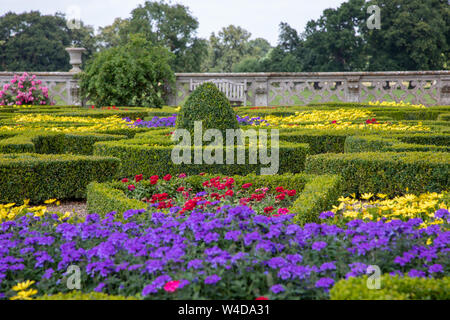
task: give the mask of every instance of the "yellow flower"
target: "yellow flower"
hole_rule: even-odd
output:
[[[361,198],[365,200],[368,200],[373,197],[373,194],[371,193],[365,193],[361,195]]]
[[[25,290],[30,286],[36,282],[34,281],[27,280],[27,281],[20,283],[19,283],[11,289],[15,291],[21,291]]]
[[[10,300],[32,300],[31,296],[32,296],[38,293],[39,292],[35,289],[31,289],[27,291],[22,291],[18,292],[16,296],[10,298]]]
[[[43,202],[46,204],[51,204],[55,202],[56,201],[58,200],[56,199],[50,199]]]
[[[387,196],[388,195],[384,194],[379,193],[378,192],[377,197],[381,199],[385,199]]]

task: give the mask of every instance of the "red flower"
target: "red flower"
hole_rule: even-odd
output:
[[[296,195],[296,190],[289,190],[287,193],[288,195],[292,197]]]
[[[128,190],[133,191],[135,190],[135,186],[133,185],[129,185],[128,188]]]
[[[278,193],[284,192],[284,188],[282,187],[277,187],[276,190],[277,194]]]
[[[335,119],[333,122],[332,120],[332,124],[336,124],[337,122]]]
[[[252,183],[247,183],[242,186],[243,189],[247,189],[251,187],[252,185]]]
[[[285,194],[283,193],[279,193],[281,194],[278,194],[275,198],[279,200],[284,200],[285,198]]]
[[[162,180],[169,181],[172,179],[172,176],[169,174],[168,174],[162,178],[164,179]]]
[[[159,178],[157,175],[155,175],[150,178],[150,182],[153,186],[154,185],[158,182]]]
[[[135,181],[138,182],[142,181],[143,180],[143,176],[141,173],[140,175],[136,175],[135,177]]]
[[[274,209],[274,207],[272,206],[268,206],[270,207],[266,207],[264,210],[264,211],[266,214],[271,213]]]
[[[177,192],[181,192],[185,190],[185,188],[183,187],[179,187],[177,190]]]
[[[286,208],[279,208],[278,210],[278,214],[288,214],[289,212],[290,211]]]
[[[181,281],[169,281],[171,282],[167,282],[164,286],[164,290],[171,293],[175,292],[179,286],[180,282]]]
[[[230,190],[226,191],[225,195],[228,196],[233,196],[234,195],[234,191],[233,190]]]
[[[125,178],[121,180],[123,183],[128,183],[129,181],[129,179],[127,178]]]
[[[207,174],[203,172],[198,175],[202,176],[205,176]]]
[[[255,300],[270,300],[266,297],[262,296],[255,298]]]
[[[96,107],[93,105],[90,107],[93,109]]]

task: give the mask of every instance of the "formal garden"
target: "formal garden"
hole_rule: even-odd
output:
[[[0,121],[0,299],[271,299],[449,299],[449,265],[450,143],[449,106],[428,107],[403,103],[327,103],[285,107],[232,107],[223,93],[209,82],[196,89],[182,106],[157,108],[91,105],[86,107],[52,105],[47,91],[34,76],[25,74],[14,78],[1,94]],[[205,128],[268,131],[270,139],[265,144],[272,147],[277,142],[278,170],[276,174],[262,176],[259,170],[269,162],[251,162],[251,156],[264,141],[233,141],[234,150],[243,149],[246,161],[239,163],[196,163],[191,152],[187,163],[174,164],[172,152],[177,142],[172,137],[179,128],[192,131],[195,121],[202,121]],[[71,211],[64,210],[66,203],[75,200],[83,205]],[[73,288],[73,267],[79,271],[79,288]],[[205,154],[210,146],[185,148]],[[375,289],[368,284],[377,282],[381,285]],[[271,133],[277,131],[277,141]],[[376,269],[380,277],[373,278]]]
[[[277,45],[237,25],[209,30],[208,40],[198,33],[199,21],[182,1],[142,1],[127,15],[118,16],[111,25],[92,26],[63,13],[42,14],[38,11],[0,13],[0,300],[192,300],[237,300],[268,307],[277,305],[263,300],[450,300],[450,134],[449,7],[446,0],[347,0],[315,17],[308,10],[317,4],[304,4],[294,21],[310,15],[300,31],[281,21]],[[98,19],[112,15],[119,2],[110,0],[107,5],[83,5],[83,9]],[[280,14],[261,2],[249,11],[248,20],[268,20]],[[233,17],[246,7],[222,8],[223,1],[209,1],[208,18],[217,19],[231,9]],[[292,1],[279,20],[301,7],[300,1]],[[12,1],[5,10],[20,10]],[[119,12],[126,11],[122,0]]]

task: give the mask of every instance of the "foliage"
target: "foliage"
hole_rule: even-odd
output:
[[[67,199],[80,199],[85,198],[87,185],[93,181],[104,182],[114,179],[120,166],[120,160],[113,158],[67,155],[44,155],[23,153],[21,154],[0,154],[0,203],[18,202],[25,198],[30,200],[35,204],[50,198]]]
[[[417,278],[383,275],[380,279],[381,288],[378,290],[370,290],[366,284],[371,280],[366,277],[358,278],[351,278],[337,282],[334,287],[330,290],[330,294],[331,300],[450,300],[450,278],[446,277],[437,279]]]
[[[340,174],[344,180],[344,190],[348,193],[365,193],[369,192],[396,195],[407,190],[415,194],[427,192],[439,192],[445,190],[450,184],[450,154],[434,152],[411,152],[401,153],[383,152],[379,153],[371,152],[363,153],[333,154],[324,154],[307,157],[305,172],[313,174]]]
[[[69,56],[65,50],[67,47],[76,45],[88,49],[83,58],[88,59],[95,50],[96,46],[94,38],[93,28],[85,25],[81,23],[80,29],[72,31],[67,27],[65,16],[59,13],[52,15],[43,15],[38,11],[32,11],[19,14],[9,12],[0,17],[0,71],[16,71],[20,70],[33,71],[68,71],[71,67],[69,63]]]
[[[238,129],[239,125],[235,114],[230,103],[224,94],[212,83],[204,83],[197,88],[189,97],[185,104],[182,107],[178,115],[176,125],[177,129],[187,129],[192,135],[194,131],[194,121],[202,121],[203,130],[214,129],[218,129],[225,135],[227,129]]]
[[[124,31],[119,32],[119,34],[143,34],[148,41],[156,45],[165,47],[176,57],[170,61],[170,65],[175,72],[196,72],[200,71],[200,67],[207,54],[207,42],[195,36],[198,26],[198,22],[196,18],[192,16],[188,8],[180,4],[170,4],[163,1],[147,1],[142,5],[140,5],[131,12],[131,17],[127,23],[123,22]]]
[[[129,297],[109,295],[101,292],[96,292],[84,293],[80,291],[74,291],[67,293],[59,293],[51,295],[45,295],[37,297],[35,300],[92,300],[140,300],[136,297]]]
[[[165,48],[155,46],[141,37],[133,36],[126,45],[105,50],[95,55],[94,59],[88,63],[82,76],[80,86],[83,97],[88,98],[97,105],[103,106],[118,105],[153,107],[161,108],[174,81],[174,75],[169,65],[171,56]]]
[[[0,105],[48,105],[52,104],[48,94],[48,88],[41,85],[42,81],[36,79],[36,75],[31,76],[26,72],[21,76],[15,75],[9,84],[5,84],[0,92]]]

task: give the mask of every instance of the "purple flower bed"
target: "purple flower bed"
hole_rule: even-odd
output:
[[[169,127],[173,127],[175,126],[176,118],[176,114],[173,115],[169,117],[160,117],[154,116],[151,121],[146,121],[139,119],[135,121],[130,119],[131,118],[124,118],[125,121],[129,122],[131,127],[144,127],[148,128]]]
[[[442,225],[433,225],[420,230],[421,218],[407,221],[375,222],[352,221],[341,227],[328,224],[308,224],[303,227],[292,224],[292,215],[276,217],[259,216],[246,206],[225,206],[214,213],[195,211],[187,217],[174,214],[154,213],[151,218],[144,210],[131,210],[125,215],[129,219],[122,222],[114,220],[115,213],[108,214],[104,220],[97,214],[88,215],[85,220],[58,223],[58,215],[47,215],[41,218],[29,215],[0,224],[0,297],[8,298],[15,294],[11,289],[19,281],[36,280],[34,287],[40,293],[68,292],[66,269],[74,264],[81,268],[81,291],[86,292],[95,291],[126,296],[139,294],[148,299],[254,299],[262,295],[273,299],[327,299],[329,290],[339,279],[365,275],[369,265],[378,265],[383,273],[406,275],[413,277],[442,277],[449,274],[450,268],[448,264],[450,247],[449,212],[445,213],[447,221]]]
[[[154,116],[151,121],[146,121],[139,119],[135,121],[128,118],[122,118],[130,123],[130,127],[144,127],[148,128],[169,127],[175,127],[176,119],[177,115],[175,114],[169,117],[162,117]],[[258,125],[266,123],[267,127],[269,124],[265,122],[268,122],[258,117],[250,118],[249,116],[241,117],[237,114],[237,119],[240,125]]]

